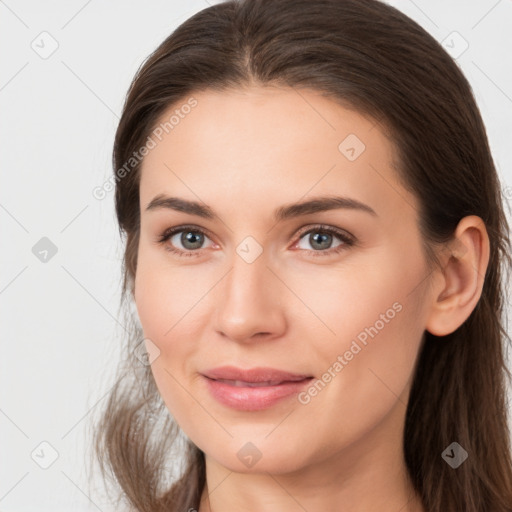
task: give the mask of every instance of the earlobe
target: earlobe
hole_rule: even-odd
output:
[[[465,322],[476,306],[481,296],[490,253],[489,240],[485,225],[481,218],[473,215],[465,217],[460,221],[454,234],[454,238],[444,250],[445,254],[442,259],[443,268],[438,271],[441,275],[438,281],[439,285],[432,288],[430,311],[428,321],[425,328],[432,334],[438,336],[444,336],[453,332]]]

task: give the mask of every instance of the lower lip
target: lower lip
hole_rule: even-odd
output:
[[[204,377],[207,383],[208,388],[213,397],[221,403],[232,408],[244,411],[255,411],[267,409],[283,399],[300,392],[313,378],[307,378],[301,381],[289,382],[285,382],[277,385],[256,387],[243,387],[235,386]]]

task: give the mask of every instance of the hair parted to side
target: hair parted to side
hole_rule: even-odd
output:
[[[395,8],[376,0],[232,0],[206,8],[185,21],[151,54],[138,71],[130,87],[115,138],[113,157],[114,171],[122,167],[145,142],[163,112],[201,90],[242,88],[252,84],[314,89],[347,106],[376,119],[388,129],[397,152],[400,180],[420,201],[420,227],[430,268],[437,268],[434,248],[451,241],[458,222],[467,214],[482,217],[490,238],[490,257],[481,298],[469,318],[454,333],[440,338],[426,332],[417,363],[406,414],[403,448],[410,477],[427,511],[503,512],[512,510],[512,474],[505,380],[511,376],[505,361],[505,350],[510,340],[504,327],[506,282],[511,265],[509,228],[503,207],[500,185],[487,140],[486,130],[468,82],[454,61],[424,29]],[[163,404],[149,366],[141,366],[132,353],[143,337],[138,327],[133,327],[116,380],[94,432],[94,448],[105,481],[108,477],[119,489],[118,497],[136,510],[145,512],[197,510],[205,479],[204,454],[187,439],[181,449],[185,456],[179,477],[172,481],[165,479],[169,465],[177,460],[170,449],[178,446],[180,431]],[[138,163],[124,178],[117,180],[115,201],[119,229],[126,242],[124,258],[123,304],[131,301],[137,262],[140,220],[139,189],[140,167]],[[469,454],[469,458],[455,470],[441,458],[442,451],[456,440]]]

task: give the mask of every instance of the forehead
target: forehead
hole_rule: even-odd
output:
[[[295,201],[307,195],[334,193],[352,196],[371,205],[375,210],[384,213],[390,209],[415,210],[416,199],[398,184],[393,143],[374,119],[347,108],[315,91],[305,89],[266,87],[251,87],[244,89],[221,91],[206,90],[193,93],[167,109],[151,136],[156,145],[143,159],[140,188],[142,209],[156,194],[182,195],[195,200],[199,198],[209,204],[229,200],[241,207],[250,203],[279,203]]]

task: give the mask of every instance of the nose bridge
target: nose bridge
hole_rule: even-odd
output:
[[[238,313],[242,313],[247,317],[247,308],[251,308],[255,312],[271,299],[273,285],[269,284],[267,262],[263,254],[253,261],[247,260],[242,256],[237,253],[233,258],[232,263],[232,269],[225,284],[224,295],[224,303],[235,317]],[[263,285],[267,284],[266,289]]]
[[[253,301],[257,300],[258,296],[261,292],[261,286],[267,279],[266,274],[270,272],[267,268],[267,260],[262,254],[253,261],[249,260],[237,253],[233,258],[232,263],[232,269],[227,280],[226,298],[235,299],[235,301],[242,305],[246,300]]]
[[[234,339],[246,340],[255,334],[274,334],[283,327],[283,313],[279,308],[280,301],[279,296],[281,292],[278,281],[267,266],[269,262],[263,252],[253,260],[239,248],[233,257],[231,269],[223,281],[216,308],[217,330]],[[242,250],[245,245],[241,244]]]

